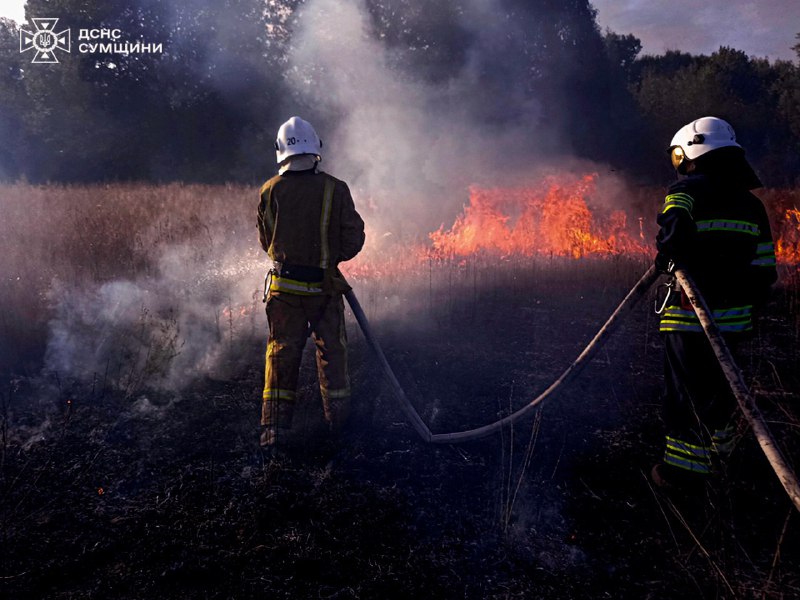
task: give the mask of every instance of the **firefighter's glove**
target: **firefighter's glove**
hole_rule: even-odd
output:
[[[331,268],[326,270],[323,286],[324,291],[329,294],[344,294],[352,289],[338,268]]]
[[[658,252],[654,262],[657,270],[661,273],[667,274],[671,274],[676,268],[675,264],[671,258],[662,252]]]

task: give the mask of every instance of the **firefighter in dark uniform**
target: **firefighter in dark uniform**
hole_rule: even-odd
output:
[[[736,141],[734,130],[725,120],[705,116],[685,126],[676,133],[670,145],[672,163],[679,175],[679,180],[670,186],[658,222],[656,266],[666,273],[676,267],[684,269],[694,278],[712,313],[713,318],[734,352],[738,343],[752,330],[754,311],[766,301],[771,286],[777,279],[775,251],[768,218],[763,203],[749,191],[762,185],[745,157],[744,151]],[[650,476],[661,487],[679,487],[704,481],[711,472],[713,455],[730,451],[734,430],[731,422],[737,403],[684,291],[673,288],[660,314],[660,326],[665,346],[664,420],[667,432],[663,462],[654,466]]]
[[[260,244],[274,264],[264,285],[269,334],[266,356],[265,381],[262,398],[261,447],[272,450],[291,427],[300,365],[306,340],[311,335],[315,344],[319,383],[325,419],[336,434],[348,418],[351,393],[347,362],[347,344],[344,319],[343,293],[349,289],[336,266],[354,257],[364,245],[364,223],[357,212],[347,184],[318,169],[322,144],[313,127],[298,117],[292,117],[280,127],[275,145],[279,173],[261,187],[257,215]]]

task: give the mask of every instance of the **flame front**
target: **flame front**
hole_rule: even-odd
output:
[[[796,208],[786,209],[781,222],[775,246],[776,252],[776,257],[779,263],[790,264],[796,264],[800,263],[800,211]]]
[[[552,256],[578,259],[623,256],[647,259],[655,254],[655,219],[660,203],[660,190],[653,189],[653,212],[630,219],[624,210],[607,208],[613,199],[597,194],[597,174],[581,175],[562,173],[528,186],[511,188],[470,186],[468,202],[449,228],[443,226],[428,234],[429,243],[404,245],[404,241],[387,233],[370,232],[369,238],[375,241],[370,250],[342,266],[344,274],[356,280],[400,275],[432,260],[456,260],[460,265],[471,258],[482,257],[492,260],[519,257]],[[800,210],[786,207],[789,201],[781,195],[766,194],[765,205],[771,214],[781,216],[773,220],[776,255],[779,265],[800,265]]]
[[[651,249],[645,244],[641,224],[638,232],[630,232],[626,214],[620,210],[612,211],[603,219],[590,210],[586,200],[594,193],[596,174],[577,177],[547,178],[541,186],[533,188],[470,188],[470,202],[448,231],[442,227],[429,235],[432,243],[427,255],[439,258],[463,257],[482,252],[502,256],[516,255],[521,256],[546,255],[569,256],[576,258],[593,255],[642,254],[650,253]]]

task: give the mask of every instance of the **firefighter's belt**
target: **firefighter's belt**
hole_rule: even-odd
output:
[[[302,265],[296,265],[285,263],[275,263],[274,267],[276,276],[296,281],[314,283],[322,282],[325,274],[324,269],[317,267]]]

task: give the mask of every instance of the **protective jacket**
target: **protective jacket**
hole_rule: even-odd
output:
[[[341,262],[353,258],[361,249],[364,243],[364,223],[356,210],[347,184],[328,174],[311,169],[304,171],[287,171],[272,178],[261,187],[258,209],[258,226],[260,243],[271,259],[279,265],[278,274],[272,278],[271,290],[303,295],[323,294],[324,272],[333,270]],[[279,266],[287,266],[288,273]]]
[[[740,332],[752,329],[752,308],[764,301],[771,285],[777,278],[775,252],[768,218],[762,202],[745,188],[713,175],[697,174],[670,185],[661,214],[656,218],[660,228],[656,241],[659,254],[675,261],[676,265],[687,270],[694,279],[712,311],[713,316],[722,332]],[[661,332],[703,332],[698,320],[684,295],[675,294],[661,316],[660,328]]]
[[[742,334],[753,328],[753,308],[765,301],[770,286],[777,278],[774,246],[766,212],[761,202],[748,189],[758,180],[741,155],[718,152],[716,156],[737,161],[726,165],[720,160],[718,169],[692,175],[671,185],[657,220],[660,229],[656,240],[659,256],[656,262],[662,265],[669,259],[692,276],[711,310],[714,319],[735,353]],[[664,335],[665,359],[664,421],[667,428],[664,461],[668,468],[704,475],[711,473],[713,456],[727,451],[731,446],[734,433],[731,420],[736,404],[725,377],[707,340],[697,317],[685,294],[678,289],[661,315],[660,328]],[[745,165],[752,175],[751,181],[737,176],[737,169],[730,165]]]
[[[262,445],[273,445],[276,440],[274,432],[291,428],[300,366],[307,337],[311,335],[315,344],[320,390],[325,417],[333,431],[341,428],[349,412],[351,392],[347,361],[347,347],[342,290],[347,288],[336,267],[339,263],[355,256],[364,244],[364,223],[356,210],[349,189],[343,181],[312,168],[304,171],[288,170],[267,181],[261,189],[257,217],[260,243],[274,263],[270,278],[266,309],[269,326],[262,408]]]

